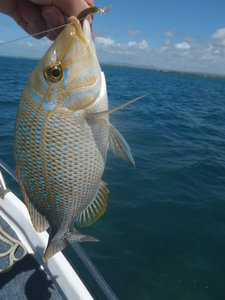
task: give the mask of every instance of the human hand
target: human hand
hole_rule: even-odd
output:
[[[83,10],[90,6],[93,6],[93,0],[6,0],[0,0],[0,12],[8,15],[14,19],[20,27],[21,26],[27,33],[32,34],[43,31],[47,29],[51,29],[65,24],[65,16],[76,16]],[[40,38],[46,35],[49,39],[54,40],[58,34],[59,34],[60,30],[54,30],[45,34],[41,34],[34,37]],[[89,22],[92,23],[92,18],[89,16]]]

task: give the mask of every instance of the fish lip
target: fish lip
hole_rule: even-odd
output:
[[[67,19],[68,24],[72,25],[75,30],[74,34],[78,36],[83,42],[87,42],[86,39],[86,38],[83,32],[81,23],[80,22],[76,17],[72,16]]]
[[[95,52],[93,48],[93,38],[91,26],[87,19],[84,19],[81,23],[76,17],[72,16],[67,19],[68,25],[72,26],[73,31],[71,31],[71,36],[78,36],[78,37],[81,41],[82,42],[88,46],[90,51],[92,54],[95,53]],[[90,28],[87,28],[88,27]]]

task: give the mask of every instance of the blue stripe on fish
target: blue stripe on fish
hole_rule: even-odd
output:
[[[36,144],[40,144],[41,142],[42,128],[44,117],[42,116],[40,116],[38,123],[38,124],[35,134],[35,140]]]
[[[42,101],[43,98],[36,94],[33,89],[31,85],[29,83],[28,85],[29,92],[30,94],[31,99],[32,97],[33,102],[37,104],[41,101]]]
[[[51,101],[52,104],[56,104],[56,99],[58,91],[58,89],[59,88],[55,87],[54,92],[52,96]]]
[[[30,95],[30,97],[33,101],[36,104],[40,104],[38,103],[42,102],[43,108],[46,110],[54,110],[56,106],[56,100],[57,88],[54,92],[54,94],[52,98],[53,101],[50,103],[47,101],[45,97],[43,97],[35,92],[29,84],[28,87]]]
[[[49,88],[45,79],[42,73],[41,77],[41,81],[43,86],[47,91],[48,89]]]
[[[67,90],[67,86],[68,74],[68,68],[65,68],[64,71],[64,78],[63,85],[66,90]]]
[[[56,105],[51,103],[45,102],[43,104],[43,108],[46,110],[54,110],[56,106]]]

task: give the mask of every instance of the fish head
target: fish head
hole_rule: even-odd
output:
[[[88,21],[84,20],[83,25],[83,29],[77,17],[69,17],[68,24],[56,39],[44,56],[32,74],[28,83],[26,92],[30,93],[30,97],[32,101],[36,102],[46,110],[53,110],[59,107],[63,107],[74,110],[74,111],[84,109],[93,103],[100,92],[101,86],[101,71],[96,54],[94,43],[92,39],[92,32]]]

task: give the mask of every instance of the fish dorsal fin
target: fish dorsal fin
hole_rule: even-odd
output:
[[[86,227],[96,222],[104,213],[106,209],[107,205],[107,195],[109,191],[104,181],[100,181],[100,184],[99,189],[95,197],[84,211],[82,211],[77,220],[77,224],[81,227]]]
[[[126,161],[130,164],[134,166],[135,166],[135,163],[131,153],[130,148],[128,144],[121,134],[120,134],[112,124],[110,124],[109,135],[109,146],[115,155],[121,158]]]

